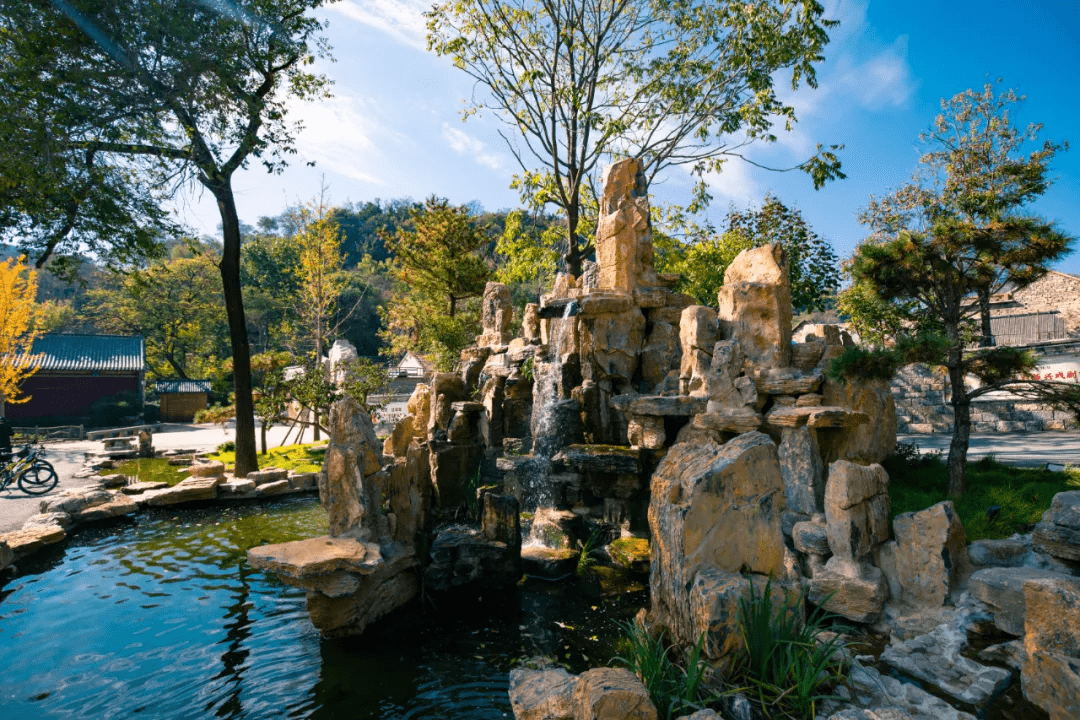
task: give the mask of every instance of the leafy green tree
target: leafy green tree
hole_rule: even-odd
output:
[[[449,369],[457,359],[457,355],[479,332],[479,302],[486,284],[493,274],[492,268],[479,252],[493,240],[475,224],[467,208],[450,206],[447,200],[432,197],[427,200],[423,211],[414,212],[412,218],[413,230],[399,230],[395,236],[383,238],[394,255],[393,272],[396,283],[390,301],[382,313],[385,327],[383,334],[391,353],[399,353],[409,349],[434,356],[439,368]]]
[[[117,273],[112,284],[89,292],[89,302],[85,312],[99,331],[144,336],[147,365],[151,378],[206,378],[218,372],[222,357],[227,354],[227,327],[222,309],[222,293],[216,258],[206,255],[160,262],[142,270],[134,270],[126,274]]]
[[[839,285],[839,264],[830,244],[811,230],[797,209],[790,209],[774,197],[768,195],[760,208],[742,211],[731,209],[726,220],[726,229],[722,234],[709,224],[700,225],[682,207],[672,206],[654,209],[654,241],[659,272],[678,272],[681,276],[679,289],[692,295],[702,304],[715,307],[726,269],[741,251],[775,242],[784,246],[788,256],[791,278],[793,307],[798,313],[822,309],[832,302]]]
[[[982,329],[980,296],[994,294],[1010,283],[1025,284],[1045,273],[1048,264],[1067,255],[1073,240],[1040,218],[1019,214],[1018,208],[1048,187],[1048,162],[1058,147],[1049,143],[1025,158],[1014,154],[1020,146],[1005,109],[1016,99],[1010,92],[994,100],[990,86],[982,94],[968,91],[942,103],[944,115],[935,121],[935,133],[951,127],[948,151],[941,150],[942,134],[923,136],[932,143],[914,180],[881,200],[872,199],[859,220],[872,230],[845,267],[854,284],[842,297],[842,306],[855,310],[854,321],[898,329],[891,367],[907,362],[926,362],[943,367],[948,373],[954,423],[949,455],[949,496],[960,497],[965,489],[965,466],[971,426],[971,401],[988,392],[1005,388],[1053,396],[1053,384],[1031,382],[1024,377],[1034,367],[1034,356],[1011,347],[988,347],[978,341],[987,333]],[[889,367],[886,349],[852,350],[836,370],[858,375],[868,366]],[[977,388],[966,385],[968,375],[980,381]],[[990,149],[1006,147],[1011,151],[1000,155]],[[1037,127],[1029,128],[1028,137],[1033,140]]]
[[[689,164],[700,179],[698,199],[706,200],[704,177],[753,143],[774,141],[774,123],[780,118],[788,129],[796,119],[794,108],[778,99],[773,82],[781,71],[789,71],[792,90],[803,82],[816,87],[815,67],[828,40],[826,29],[836,23],[822,18],[823,7],[812,0],[754,0],[750,2],[674,3],[663,0],[615,0],[600,3],[583,0],[446,0],[428,11],[428,48],[450,59],[488,91],[466,108],[466,115],[488,108],[504,121],[523,146],[503,135],[523,171],[517,185],[532,202],[556,204],[567,216],[567,270],[579,276],[582,261],[594,248],[579,232],[583,191],[593,180],[600,161],[613,156],[634,156],[643,159],[648,183],[667,166]],[[816,155],[798,167],[812,175],[816,187],[831,178],[842,177],[834,150],[819,147]]]
[[[838,260],[829,242],[815,233],[806,223],[798,209],[790,209],[775,197],[767,196],[761,208],[730,212],[728,216],[728,232],[738,232],[749,238],[754,248],[775,242],[781,244],[787,252],[791,278],[792,306],[798,313],[826,309],[838,290],[840,270]]]
[[[71,278],[78,264],[77,256],[89,251],[106,263],[126,265],[143,257],[159,257],[161,237],[178,230],[159,204],[155,190],[130,183],[131,166],[95,148],[77,148],[90,109],[69,100],[70,89],[87,78],[68,62],[67,53],[55,52],[57,46],[79,45],[82,33],[70,22],[49,27],[47,32],[0,31],[0,137],[0,242],[17,246],[39,270],[49,261],[51,272]],[[40,16],[34,3],[0,2],[0,22],[5,28],[25,30],[30,21]],[[15,12],[22,23],[9,22]]]
[[[549,223],[545,228],[534,222],[529,222],[526,214],[520,210],[514,210],[507,214],[503,230],[496,244],[497,263],[496,280],[508,285],[524,284],[530,287],[537,298],[552,284],[558,266],[560,237],[558,229]]]
[[[270,171],[280,171],[293,147],[296,126],[287,120],[288,102],[325,96],[326,79],[308,71],[314,54],[326,54],[326,42],[318,36],[324,24],[307,12],[321,6],[324,0],[232,0],[226,3],[195,0],[127,0],[105,3],[94,0],[1,0],[4,30],[34,39],[38,73],[25,73],[26,89],[44,85],[49,97],[63,103],[62,116],[80,119],[60,137],[66,149],[118,158],[113,165],[132,166],[157,184],[195,180],[213,195],[221,214],[223,249],[220,268],[232,347],[236,404],[236,475],[240,477],[257,468],[249,349],[240,280],[241,230],[231,183],[234,173],[255,158]]]

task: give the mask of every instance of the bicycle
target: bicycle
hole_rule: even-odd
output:
[[[44,453],[44,447],[34,448],[28,445],[21,450],[15,452],[0,471],[0,491],[5,489],[14,482],[17,482],[19,489],[28,495],[39,495],[47,493],[57,485],[59,480],[57,473],[51,464],[43,459]]]

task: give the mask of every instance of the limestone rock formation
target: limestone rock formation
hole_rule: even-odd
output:
[[[741,435],[722,446],[710,441],[698,446],[687,443],[672,446],[652,476],[649,522],[654,544],[651,578],[653,616],[661,618],[679,642],[693,644],[703,628],[695,623],[689,591],[706,567],[733,574],[745,571],[786,578],[786,551],[780,522],[785,500],[776,446],[764,433],[752,432]]]
[[[603,188],[596,234],[596,257],[599,268],[598,289],[612,289],[628,293],[641,286],[654,286],[660,282],[655,274],[647,188],[641,159],[631,158],[609,165],[603,173]]]
[[[656,720],[658,716],[647,689],[633,673],[624,668],[593,668],[579,675],[573,691],[574,720]]]
[[[1024,587],[1026,611],[1025,615],[1024,656],[1022,670],[1023,696],[1044,709],[1052,720],[1065,720],[1080,717],[1080,581],[1073,579],[1029,580]]]
[[[496,282],[488,282],[485,287],[482,300],[482,334],[477,339],[477,346],[500,346],[508,344],[512,338],[511,327],[513,319],[513,307],[509,289],[504,284]]]
[[[1033,540],[1035,548],[1054,557],[1072,561],[1080,561],[1080,491],[1060,492],[1053,499],[1050,509],[1044,513],[1041,521],[1037,524],[1033,534]]]
[[[720,339],[733,339],[738,343],[747,362],[755,368],[781,368],[790,366],[791,352],[791,319],[792,315],[788,261],[783,247],[777,243],[742,251],[725,271],[724,283],[718,294]]]
[[[509,694],[515,720],[574,720],[573,694],[579,677],[570,674],[562,668],[533,669],[523,665],[510,670]]]
[[[993,616],[995,625],[1004,632],[1018,636],[1023,636],[1025,631],[1026,607],[1025,602],[1025,585],[1030,580],[1052,580],[1063,577],[1058,573],[1031,568],[1011,567],[1009,568],[989,568],[977,571],[972,575],[968,584],[968,590],[973,597],[983,602],[989,609]]]
[[[902,514],[896,517],[893,524],[896,541],[897,570],[905,602],[941,606],[955,593],[971,573],[967,552],[966,534],[952,501],[944,501],[922,511]]]

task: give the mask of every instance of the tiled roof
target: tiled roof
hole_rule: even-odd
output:
[[[33,342],[32,353],[44,356],[35,364],[42,370],[57,371],[123,371],[140,372],[144,370],[145,362],[144,343],[142,337],[103,335],[54,334],[40,336]]]
[[[157,393],[209,393],[211,390],[211,380],[186,380],[176,379],[174,380],[161,380],[155,382],[154,389]]]

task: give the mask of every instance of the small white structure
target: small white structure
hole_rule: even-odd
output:
[[[409,351],[395,364],[388,367],[388,374],[391,380],[391,394],[370,397],[371,402],[378,403],[386,401],[386,405],[375,412],[375,419],[379,426],[394,426],[406,413],[406,405],[417,384],[430,382],[434,367],[425,358]]]

